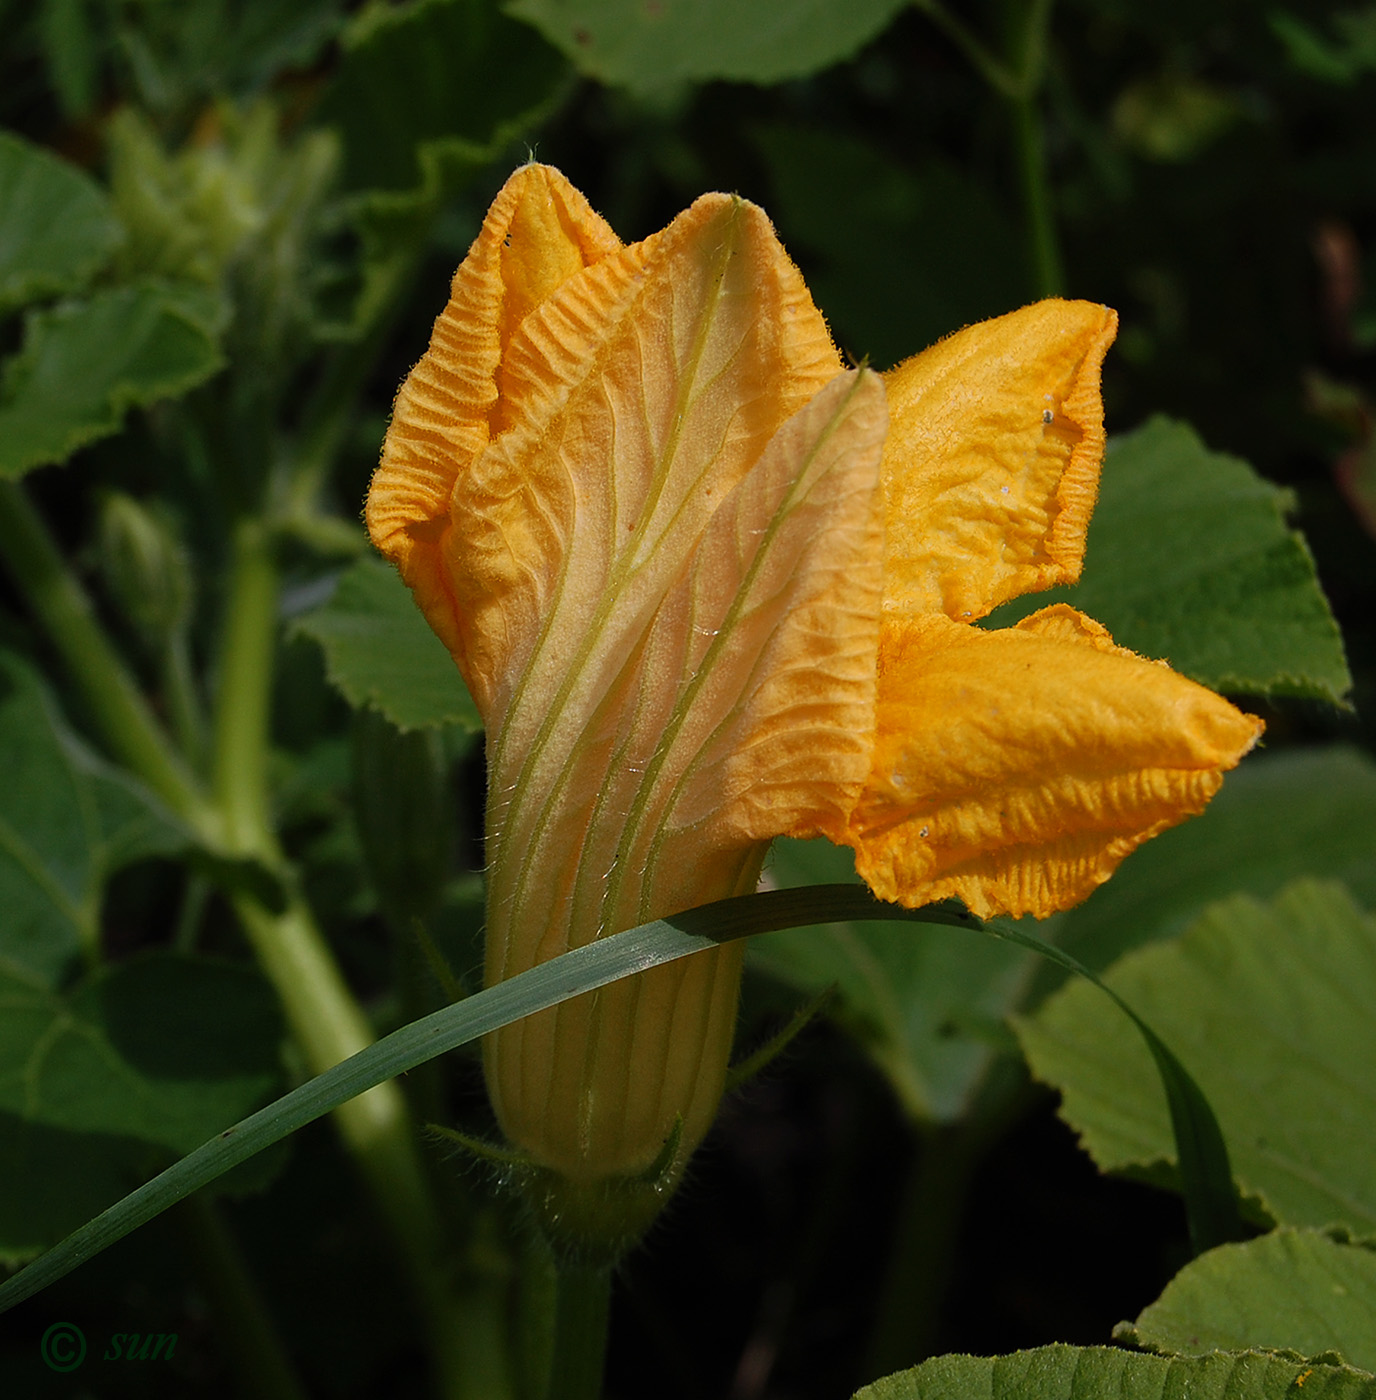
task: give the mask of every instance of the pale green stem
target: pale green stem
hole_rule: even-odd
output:
[[[194,675],[188,639],[184,630],[178,629],[165,642],[161,662],[161,679],[171,725],[181,751],[194,767],[199,767],[204,759],[206,743],[205,718]]]
[[[971,1135],[958,1128],[933,1128],[920,1134],[896,1218],[892,1222],[886,1278],[880,1294],[866,1367],[868,1375],[887,1375],[917,1364],[929,1356],[938,1330],[942,1304],[947,1293],[975,1151]]]
[[[168,738],[98,620],[87,594],[73,575],[21,483],[0,480],[0,550],[22,595],[42,624],[81,693],[91,716],[110,751],[144,780],[158,796],[204,837],[213,838],[218,823],[193,775]]]
[[[231,850],[277,863],[281,859],[270,818],[268,771],[270,702],[277,631],[278,573],[271,539],[261,521],[243,520],[233,532],[234,549],[214,727],[215,793]],[[425,1314],[443,1394],[456,1400],[500,1397],[501,1391],[474,1375],[466,1353],[477,1345],[471,1334],[476,1325],[487,1326],[487,1318],[450,1290],[442,1269],[443,1231],[422,1167],[407,1106],[398,1084],[389,1081],[346,1103],[334,1114],[339,1131],[360,1167],[401,1252]],[[246,894],[235,897],[235,907],[266,975],[278,991],[287,1019],[312,1074],[319,1073],[373,1043],[372,1028],[342,976],[305,903],[294,894],[283,912],[274,914]]]

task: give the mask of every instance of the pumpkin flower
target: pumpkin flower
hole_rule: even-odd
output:
[[[1142,841],[1201,809],[1262,728],[1211,692],[1114,644],[1103,627],[1062,605],[1001,631],[972,625],[1004,600],[1078,577],[1104,444],[1098,374],[1117,319],[1101,305],[1051,300],[960,332],[884,375],[843,366],[820,314],[761,209],[727,194],[704,195],[660,233],[627,247],[557,170],[529,163],[507,181],[458,271],[427,352],[402,386],[367,504],[367,527],[455,659],[486,723],[488,761],[486,979],[491,984],[606,934],[754,887],[773,837],[822,835],[855,848],[858,871],[879,897],[915,907],[954,894],[977,913],[1048,914],[1082,900]],[[586,1201],[611,1182],[670,1186],[714,1116],[727,1070],[743,951],[735,942],[619,982],[513,1024],[486,1039],[484,1068],[498,1120],[511,1142]]]

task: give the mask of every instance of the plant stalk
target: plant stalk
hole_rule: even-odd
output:
[[[1018,165],[1037,295],[1042,298],[1064,296],[1065,281],[1046,168],[1043,125],[1036,97],[1016,99],[1011,105]]]
[[[556,1290],[553,1347],[546,1400],[601,1400],[609,1321],[612,1272],[610,1265],[590,1265],[560,1258],[556,1263]]]
[[[219,823],[189,767],[174,747],[97,618],[88,595],[72,573],[46,525],[21,483],[0,479],[0,551],[22,595],[41,623],[82,695],[94,723],[114,756],[128,766],[179,816],[207,840],[214,840]]]
[[[271,821],[268,778],[270,707],[278,618],[279,579],[272,538],[262,520],[243,519],[233,532],[233,558],[214,724],[214,790],[231,850],[281,865],[282,858]],[[398,1084],[390,1080],[345,1103],[334,1114],[339,1131],[361,1170],[402,1257],[427,1322],[441,1393],[453,1400],[482,1400],[502,1393],[471,1373],[467,1353],[473,1346],[474,1307],[453,1292],[443,1270],[444,1232],[422,1165],[407,1104]],[[285,909],[277,914],[242,892],[233,902],[262,968],[276,989],[310,1073],[317,1074],[367,1047],[374,1040],[371,1024],[348,987],[305,902],[293,892]]]
[[[1064,296],[1065,281],[1046,168],[1044,130],[1039,103],[1045,76],[1052,0],[1027,0],[1023,21],[1015,42],[1015,52],[1006,60],[994,54],[970,28],[938,0],[913,0],[914,8],[925,15],[959,49],[992,90],[1008,104],[1013,124],[1015,154],[1026,220],[1036,292],[1039,297]]]

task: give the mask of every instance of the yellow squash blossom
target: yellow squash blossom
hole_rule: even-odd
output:
[[[656,236],[626,247],[557,170],[531,163],[507,181],[457,274],[428,351],[401,388],[367,507],[367,527],[455,658],[486,722],[489,765],[487,982],[495,982],[605,934],[754,887],[772,837],[822,835],[855,848],[858,870],[880,897],[914,906],[955,894],[978,913],[1048,914],[1083,899],[1139,842],[1202,808],[1262,727],[1208,690],[1114,645],[1103,628],[1065,605],[1000,632],[971,625],[1005,599],[1078,577],[1104,442],[1098,372],[1117,320],[1101,305],[1050,300],[958,333],[886,374],[844,369],[821,316],[761,210],[737,197],[705,195]],[[512,1025],[486,1040],[487,1080],[502,1129],[531,1159],[576,1185],[636,1178],[672,1143],[671,1180],[712,1121],[727,1069],[742,953],[733,943],[618,983]]]

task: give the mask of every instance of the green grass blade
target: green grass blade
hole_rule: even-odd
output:
[[[0,1287],[0,1313],[23,1301],[226,1171],[373,1086],[518,1019],[604,985],[732,939],[790,927],[862,919],[938,923],[979,931],[987,926],[955,905],[935,905],[912,911],[877,901],[859,885],[829,885],[761,893],[724,900],[628,930],[571,952],[401,1028],[216,1136],[70,1235]],[[1224,1202],[1236,1209],[1222,1138],[1205,1098],[1169,1051],[1139,1018],[1105,987],[1147,1038],[1171,1103],[1191,1224],[1197,1244],[1231,1228]],[[1060,950],[1010,925],[994,922],[988,931],[1038,952],[1103,986],[1096,976]]]
[[[1225,1141],[1207,1097],[1176,1056],[1136,1012],[1092,971],[1062,950],[1002,919],[991,920],[984,925],[989,933],[1032,950],[1088,980],[1107,994],[1135,1025],[1148,1046],[1166,1094],[1176,1146],[1181,1188],[1185,1203],[1192,1247],[1197,1255],[1221,1244],[1242,1239],[1248,1235],[1242,1221]]]

